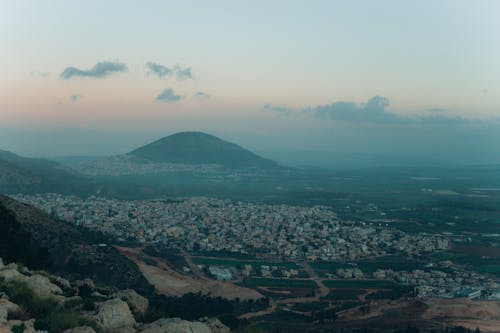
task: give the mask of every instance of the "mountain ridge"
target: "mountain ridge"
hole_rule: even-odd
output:
[[[89,182],[83,176],[59,163],[48,159],[22,157],[11,152],[0,149],[0,193],[31,192],[44,192],[57,191],[65,193],[71,192],[73,188],[89,189]]]

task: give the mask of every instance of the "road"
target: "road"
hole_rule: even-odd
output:
[[[307,262],[308,261],[304,261],[299,263],[303,268],[305,272],[309,275],[309,279],[315,282],[317,289],[314,296],[308,297],[289,298],[277,300],[270,300],[270,304],[268,308],[260,311],[252,312],[243,314],[238,318],[244,319],[248,319],[266,315],[270,314],[277,310],[279,304],[289,304],[306,303],[310,303],[318,301],[329,294],[330,289],[324,285],[323,280],[317,274],[310,266]]]

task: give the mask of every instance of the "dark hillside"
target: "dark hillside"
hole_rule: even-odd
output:
[[[171,135],[139,148],[129,153],[129,155],[155,162],[193,164],[217,164],[229,167],[248,167],[271,168],[277,168],[278,164],[274,161],[263,158],[235,144],[223,140],[214,136],[200,132],[182,132]]]
[[[4,196],[0,196],[0,257],[4,258],[9,261],[19,262],[40,269],[45,269],[73,279],[81,279],[89,277],[98,283],[115,286],[122,289],[131,288],[146,294],[151,292],[152,288],[142,275],[135,264],[123,256],[112,246],[101,246],[88,239],[85,233],[63,222],[54,220],[41,211],[31,206],[23,204]]]

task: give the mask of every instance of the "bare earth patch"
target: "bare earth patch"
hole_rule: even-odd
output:
[[[458,325],[473,329],[478,328],[483,332],[487,332],[496,333],[500,332],[500,302],[496,301],[481,301],[465,299],[430,299],[425,302],[429,306],[423,315],[423,319],[440,320],[452,325]]]
[[[120,252],[131,260],[135,262],[144,276],[155,288],[158,293],[170,296],[181,296],[188,293],[200,293],[214,297],[221,297],[230,300],[238,298],[242,300],[255,300],[264,297],[256,291],[248,288],[237,286],[230,282],[212,280],[207,278],[203,279],[190,277],[179,273],[174,270],[164,261],[160,259],[149,257],[156,262],[157,266],[148,265],[138,257],[142,250],[139,248],[134,248],[116,247]]]

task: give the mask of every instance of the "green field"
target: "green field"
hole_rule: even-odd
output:
[[[242,267],[245,265],[252,265],[253,269],[259,269],[261,265],[276,266],[281,268],[292,269],[296,269],[298,270],[302,268],[295,263],[289,262],[277,262],[279,263],[261,261],[253,260],[235,259],[217,258],[193,257],[193,262],[200,265],[228,266]]]
[[[479,254],[471,254],[463,252],[453,251],[448,251],[446,252],[436,253],[431,256],[432,260],[439,261],[449,260],[456,264],[464,265],[477,272],[482,273],[492,274],[500,277],[500,258],[491,256],[482,256]],[[492,251],[500,251],[500,249],[496,248],[492,248]]]
[[[316,286],[314,282],[310,280],[303,280],[283,279],[261,278],[250,278],[245,280],[240,284],[246,287],[253,288],[261,286],[264,287],[275,287],[296,288],[315,288]]]
[[[392,288],[398,285],[393,282],[385,280],[325,280],[324,283],[327,287],[332,288],[346,289],[350,288],[355,289],[375,289]]]
[[[322,261],[310,263],[311,267],[321,273],[335,273],[338,268],[358,268],[366,274],[371,274],[378,269],[391,269],[397,271],[411,271],[417,269],[422,269],[426,266],[423,262],[405,257],[393,255],[395,256],[386,256],[374,259],[364,259],[350,262],[350,264],[345,262],[326,261]]]
[[[329,294],[325,297],[322,299],[335,300],[357,300],[360,295],[364,294],[368,291],[364,289],[355,289],[347,288],[345,289],[337,289],[331,290]]]

